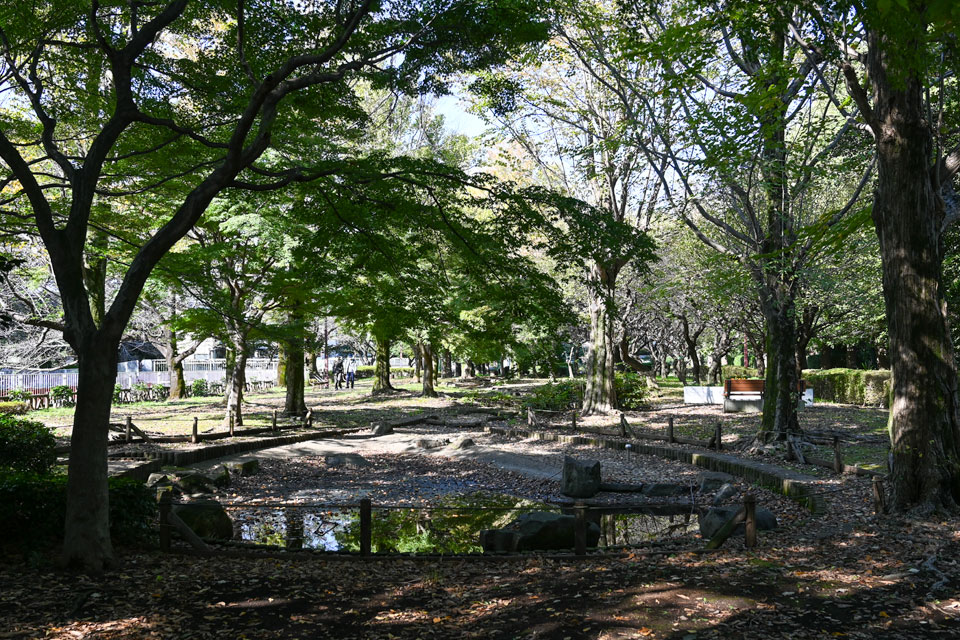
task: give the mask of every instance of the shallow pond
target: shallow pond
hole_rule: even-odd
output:
[[[475,493],[461,496],[444,496],[428,506],[405,508],[372,508],[372,551],[382,553],[476,553],[482,551],[479,541],[480,530],[504,527],[522,514],[537,511],[573,513],[569,508],[527,500],[501,494]],[[235,537],[240,541],[297,549],[312,549],[330,551],[359,551],[360,530],[358,509],[325,509],[319,505],[304,504],[277,506],[237,506],[229,509],[235,523]],[[591,508],[587,517],[600,525],[601,533],[599,548],[632,545],[686,535],[697,528],[697,507],[691,505],[655,505]]]

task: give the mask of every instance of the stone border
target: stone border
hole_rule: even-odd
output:
[[[151,454],[151,459],[138,465],[128,467],[115,474],[109,474],[113,477],[125,477],[146,481],[150,474],[159,471],[164,466],[186,466],[227,456],[253,451],[278,447],[321,438],[339,437],[358,431],[359,429],[340,430],[308,433],[268,438],[261,438],[239,442],[217,445],[182,451],[162,451]]]
[[[606,449],[623,450],[626,444],[630,444],[633,451],[687,463],[713,471],[726,472],[775,491],[802,504],[814,513],[823,513],[826,509],[826,503],[817,484],[817,478],[774,465],[741,458],[733,455],[710,452],[700,452],[666,446],[653,445],[635,441],[601,437],[589,437],[523,429],[484,426],[484,432],[508,436],[535,437],[540,440],[577,445],[589,445]]]

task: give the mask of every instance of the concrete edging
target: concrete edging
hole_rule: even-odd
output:
[[[653,445],[642,442],[612,438],[580,436],[513,428],[489,427],[483,428],[486,432],[513,436],[535,437],[541,440],[577,445],[589,445],[605,449],[624,450],[626,444],[630,444],[632,450],[642,454],[651,455],[687,463],[713,471],[726,472],[777,492],[802,504],[816,514],[825,511],[826,504],[816,484],[816,478],[771,464],[747,460],[732,455],[712,452],[701,452],[666,446]]]

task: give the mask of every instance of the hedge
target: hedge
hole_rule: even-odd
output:
[[[813,388],[815,398],[832,402],[889,408],[891,377],[890,370],[865,370],[838,368],[826,370],[803,370],[802,377]]]
[[[4,514],[4,541],[22,545],[32,545],[37,542],[56,542],[62,539],[66,506],[66,475],[43,475],[25,472],[0,472],[0,513]],[[111,535],[115,542],[128,543],[142,541],[150,534],[152,522],[156,514],[156,501],[154,493],[139,481],[122,478],[109,478],[109,514]]]
[[[721,366],[721,377],[723,381],[730,379],[738,379],[759,378],[759,370],[755,368],[729,365]]]
[[[391,377],[412,377],[414,372],[414,367],[391,366],[390,371]],[[376,369],[375,365],[362,365],[357,367],[356,378],[363,378],[374,377]]]
[[[56,439],[47,427],[40,422],[9,414],[0,414],[0,469],[10,469],[18,471],[30,471],[44,474],[56,464]]]
[[[0,414],[13,415],[25,415],[29,410],[29,404],[24,402],[14,401],[0,401]]]

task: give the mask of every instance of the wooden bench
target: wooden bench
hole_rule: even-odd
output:
[[[726,379],[724,385],[724,398],[730,398],[734,395],[755,395],[759,394],[762,397],[764,393],[765,380],[737,379]],[[798,383],[798,392],[803,393],[806,388],[806,381],[800,380]]]

